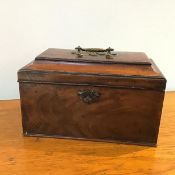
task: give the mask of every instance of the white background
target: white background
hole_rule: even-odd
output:
[[[37,55],[49,47],[58,48],[73,48],[79,45],[83,47],[101,47],[105,48],[109,46],[121,51],[141,51],[146,52],[149,57],[153,58],[156,63],[168,80],[167,90],[175,90],[175,67],[174,63],[175,47],[175,0],[0,0],[0,99],[10,99],[19,98],[17,78],[17,70],[32,60]]]

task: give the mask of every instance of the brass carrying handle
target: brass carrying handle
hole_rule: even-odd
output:
[[[111,53],[109,52],[113,51],[115,50],[109,47],[107,49],[97,48],[83,48],[79,46],[74,49],[78,50],[78,52],[82,51],[91,52],[104,52]]]
[[[110,47],[106,48],[108,49],[96,48],[83,48],[79,46],[75,48],[77,52],[72,52],[77,54],[76,55],[79,57],[83,57],[83,52],[85,52],[89,53],[89,55],[93,56],[102,55],[106,55],[106,57],[107,59],[111,59],[112,57],[112,55],[116,55],[116,53],[112,53],[110,52],[115,50],[114,49]]]

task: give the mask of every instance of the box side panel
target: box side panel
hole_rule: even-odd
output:
[[[165,92],[148,90],[128,89],[120,89],[114,88],[77,85],[47,84],[25,83],[20,82],[20,87],[21,103],[23,122],[23,130],[26,135],[40,135],[62,137],[81,138],[95,140],[116,141],[150,145],[155,145],[157,141],[162,107]],[[90,103],[86,101],[93,99],[96,95],[99,97]],[[81,97],[80,92],[86,92],[86,91],[90,92]]]

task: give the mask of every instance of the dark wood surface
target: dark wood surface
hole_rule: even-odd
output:
[[[121,58],[125,58],[125,63],[121,64],[95,63],[92,61],[91,63],[77,62],[67,62],[67,60],[61,61],[36,60],[18,71],[18,78],[20,85],[20,92],[23,121],[24,135],[33,135],[61,137],[71,137],[81,139],[89,139],[114,141],[152,145],[156,145],[164,95],[164,91],[166,83],[165,79],[154,63],[142,53],[127,53],[115,56]],[[84,103],[80,98],[78,94],[80,90],[96,91],[101,95],[98,101],[91,104]],[[66,54],[63,50],[48,50],[39,56],[41,57],[54,58],[66,57],[70,58],[77,57],[66,50]],[[128,61],[133,62],[138,62],[139,58],[143,58],[143,62],[147,61],[151,65],[135,64],[128,64]],[[90,93],[87,98],[92,98]]]
[[[77,59],[76,55],[72,55],[70,49],[68,53],[67,49],[65,55],[64,50],[56,49],[49,49],[38,57],[43,57],[48,59],[53,58],[59,57],[57,58],[63,57],[65,61],[59,61],[37,60],[33,61],[18,71],[18,81],[23,82],[33,82],[46,83],[81,84],[106,86],[131,88],[159,90],[165,90],[166,81],[164,77],[153,61],[149,59],[142,53],[133,53],[123,52],[121,58],[124,59],[125,57],[125,64],[107,64],[87,63],[81,62],[81,57],[79,62],[67,62],[66,56],[72,58]],[[132,65],[128,64],[128,61],[133,62],[137,61],[139,58],[150,63],[152,65]]]
[[[34,71],[38,70],[42,71],[49,71],[68,72],[77,72],[83,74],[93,74],[112,75],[134,76],[133,75],[141,76],[145,77],[143,76],[149,77],[147,76],[154,77],[158,77],[162,76],[159,71],[154,68],[154,65],[150,66],[151,65],[129,65],[128,67],[128,64],[106,64],[78,63],[74,63],[59,61],[47,61],[39,60],[34,62],[33,62],[25,67],[25,70],[30,70]]]
[[[30,70],[34,71],[37,70],[65,72],[74,72],[84,74],[97,74],[116,75],[131,76],[135,75],[140,76],[158,77],[161,78],[162,76],[161,72],[159,71],[151,59],[148,58],[145,53],[139,52],[120,52],[112,59],[114,64],[107,64],[109,60],[104,57],[106,56],[92,56],[86,55],[85,58],[77,58],[76,54],[71,54],[72,50],[60,49],[48,49],[37,57],[36,58],[34,62],[32,62],[23,68],[23,70]],[[82,61],[86,58],[91,63],[86,63]],[[77,60],[77,62],[70,62],[67,60]],[[58,58],[58,60],[57,61],[53,61],[52,58]],[[99,60],[99,62],[94,64],[94,60]],[[122,65],[119,61],[123,61]],[[133,63],[133,65],[127,64],[129,63]],[[143,64],[137,64],[138,62]],[[144,64],[145,63],[150,63],[148,64]],[[61,61],[59,61],[60,58]]]
[[[49,136],[62,137],[68,137],[101,140],[115,141],[128,142],[140,144],[155,145],[157,140],[159,125],[164,94],[163,92],[155,91],[120,89],[105,88],[103,87],[81,86],[73,86],[41,84],[21,83],[20,88],[24,131],[25,135],[33,135],[37,134]],[[78,95],[79,90],[85,90],[88,89],[93,89],[101,94],[99,100],[91,104],[84,103]]]
[[[167,92],[166,94],[160,128],[158,143],[158,147],[150,147],[142,146],[100,142],[82,141],[63,139],[27,137],[23,137],[22,132],[20,105],[19,100],[14,100],[0,101],[0,174],[3,175],[175,175],[175,126],[174,128],[175,121],[175,92]]]
[[[63,49],[49,48],[38,56],[37,55],[36,60],[53,60],[58,61],[62,60],[78,62],[88,62],[95,63],[93,62],[100,63],[117,63],[115,64],[121,63],[145,65],[149,65],[151,64],[150,61],[145,53],[141,52],[118,52],[120,51],[115,52],[116,54],[117,55],[112,55],[112,59],[106,59],[105,55],[99,55],[93,56],[88,53],[82,52],[83,56],[80,58],[75,55],[77,54],[73,54],[71,53],[76,51],[75,50]]]

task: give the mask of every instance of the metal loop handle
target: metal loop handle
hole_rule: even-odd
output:
[[[106,48],[108,49],[96,48],[83,48],[79,46],[74,49],[78,50],[78,52],[82,51],[89,52],[104,52],[111,53],[109,52],[114,51],[114,49],[110,47]]]
[[[96,48],[83,48],[79,46],[75,48],[77,51],[78,52],[73,52],[71,53],[76,53],[78,57],[83,57],[83,52],[87,52],[89,55],[93,56],[102,55],[106,55],[107,60],[108,59],[111,59],[112,57],[112,55],[116,55],[116,53],[112,53],[110,52],[115,50],[114,49],[110,47],[106,48],[108,49]]]

